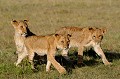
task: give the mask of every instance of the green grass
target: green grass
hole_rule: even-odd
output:
[[[120,22],[119,23],[120,18],[120,4],[119,6],[120,1],[118,0],[0,0],[0,79],[119,79],[120,77],[120,59],[119,61],[120,55],[120,26],[119,28]],[[102,43],[102,47],[106,53],[107,58],[112,61],[113,65],[111,66],[105,66],[102,64],[102,60],[97,56],[96,58],[85,55],[84,58],[84,62],[86,66],[78,68],[79,67],[75,67],[75,69],[72,69],[72,73],[65,75],[59,75],[58,71],[52,67],[52,69],[50,73],[46,73],[45,70],[45,64],[39,65],[38,64],[39,71],[35,73],[30,69],[30,66],[26,59],[22,62],[21,67],[15,67],[13,63],[17,60],[17,55],[14,55],[15,50],[16,50],[13,37],[14,33],[14,29],[10,23],[11,19],[29,19],[29,24],[31,31],[37,34],[38,35],[44,35],[52,33],[54,33],[56,29],[59,29],[60,27],[67,26],[72,26],[85,27],[90,26],[101,27],[105,27],[107,28],[107,32],[104,38]]]

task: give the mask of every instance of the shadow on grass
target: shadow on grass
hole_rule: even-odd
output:
[[[70,61],[69,59],[69,61],[67,60],[62,56],[61,55],[55,56],[56,61],[60,63],[63,67],[65,67],[68,72],[68,73],[72,73],[72,69],[74,69],[77,65],[78,67],[77,63],[77,59],[78,61],[77,56],[78,56],[77,52],[73,52],[75,53],[69,54]],[[94,52],[95,51],[91,49],[88,51],[84,52],[83,61],[84,65],[79,66],[81,67],[86,66],[92,66],[99,65],[102,61],[100,57]],[[105,55],[108,60],[108,61],[114,63],[111,61],[115,60],[119,60],[120,58],[120,53],[108,51],[104,50],[106,51],[105,54]],[[47,62],[47,56],[45,55],[46,56],[41,56],[35,55],[34,59],[35,57],[35,65],[40,64],[46,64]],[[96,60],[100,59],[101,61],[101,62]]]
[[[70,61],[66,60],[63,56],[59,55],[57,56],[55,56],[56,61],[60,63],[69,73],[71,73],[73,68],[74,68],[74,64],[73,66],[72,61]],[[37,65],[40,65],[48,63],[47,62],[47,56],[46,55],[44,56],[40,56],[36,54],[35,53],[34,61],[34,65],[36,68],[37,70]],[[35,72],[37,72],[36,70]]]
[[[104,50],[104,53],[109,62],[112,62],[114,60],[119,60],[120,58],[120,53],[118,52],[114,52],[106,50]],[[94,50],[90,49],[89,51],[85,52],[84,53],[85,56],[93,57],[94,59],[95,60],[99,58],[100,59],[101,59],[100,56],[97,55]]]

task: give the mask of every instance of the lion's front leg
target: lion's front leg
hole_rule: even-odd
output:
[[[23,44],[21,45],[17,44],[19,45],[16,44],[16,50],[17,48],[16,53],[17,54],[21,53],[24,49],[24,45]]]
[[[24,47],[22,51],[18,53],[18,58],[16,63],[15,64],[17,67],[21,62],[28,54],[26,48]]]
[[[24,53],[19,53],[18,56],[17,62],[14,63],[17,67],[21,62],[27,55],[27,54],[23,52]]]
[[[82,46],[78,47],[78,60],[77,64],[80,65],[84,64],[83,63],[83,52],[84,48],[85,47]]]
[[[18,54],[17,55],[22,52],[21,48],[18,48],[17,46],[16,52],[15,50],[14,54]]]
[[[48,64],[46,67],[47,69],[47,66],[49,67],[50,63],[51,62],[55,68],[57,69],[59,73],[63,74],[67,72],[66,71],[65,68],[60,65],[55,59],[54,57],[55,53],[55,49],[53,50],[54,49],[50,49],[47,55],[48,62],[49,60],[50,62],[46,63]]]
[[[108,61],[106,58],[106,57],[101,48],[100,45],[95,45],[94,48],[95,52],[101,57],[103,62],[105,65],[109,65],[111,63],[109,62]]]
[[[19,54],[20,52],[16,50],[14,53],[15,54]]]
[[[46,72],[49,72],[50,70],[51,63],[48,59],[47,61],[46,70]]]

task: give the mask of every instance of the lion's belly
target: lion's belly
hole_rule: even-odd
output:
[[[47,50],[41,49],[35,51],[38,55],[43,56],[47,54]]]

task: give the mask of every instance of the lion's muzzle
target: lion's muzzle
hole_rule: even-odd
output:
[[[24,36],[23,37],[27,36],[27,33],[26,32],[20,35]]]

